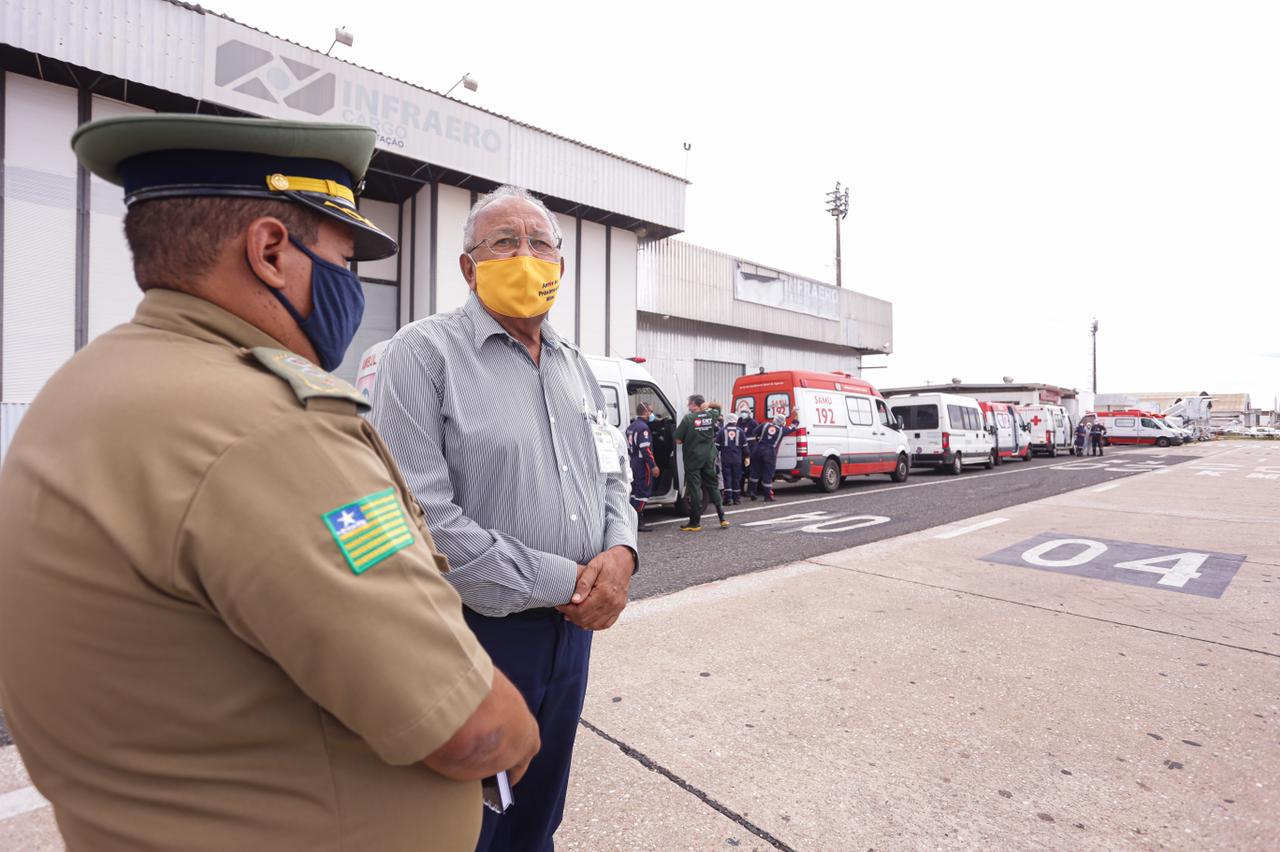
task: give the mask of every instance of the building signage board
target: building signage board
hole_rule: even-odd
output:
[[[203,99],[266,117],[371,125],[378,133],[378,148],[499,182],[508,181],[510,129],[508,121],[441,96],[325,56],[214,15],[206,15]]]
[[[840,292],[838,288],[817,282],[741,263],[735,261],[734,297],[738,300],[833,320],[839,317],[840,303]]]

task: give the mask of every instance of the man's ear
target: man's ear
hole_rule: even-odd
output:
[[[286,284],[283,255],[284,249],[288,244],[288,230],[284,224],[274,217],[261,217],[251,222],[246,229],[245,236],[246,244],[245,251],[248,264],[256,276],[266,285],[281,290]]]
[[[459,263],[460,269],[471,290],[475,291],[476,285],[476,279],[475,274],[476,268],[476,264],[474,260],[469,254],[464,253],[459,256]]]

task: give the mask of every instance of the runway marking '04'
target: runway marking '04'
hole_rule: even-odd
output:
[[[1124,583],[1150,588],[1216,598],[1220,598],[1247,557],[1243,555],[1194,550],[1050,532],[1008,547],[984,557],[982,561]]]

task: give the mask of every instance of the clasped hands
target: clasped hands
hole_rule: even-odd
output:
[[[569,603],[556,607],[570,621],[587,630],[603,630],[613,625],[627,604],[630,580],[635,567],[635,556],[629,548],[620,545],[611,548],[598,555],[585,565],[577,566],[578,574],[576,584]]]

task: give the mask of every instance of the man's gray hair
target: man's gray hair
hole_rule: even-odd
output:
[[[517,198],[528,202],[543,212],[547,219],[557,243],[561,241],[561,233],[556,218],[542,201],[523,188],[512,185],[502,185],[490,193],[480,197],[472,207],[465,224],[463,249],[469,251],[475,248],[474,225],[479,213],[495,202],[510,198]]]

